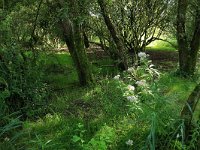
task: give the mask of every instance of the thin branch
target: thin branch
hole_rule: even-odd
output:
[[[41,0],[38,6],[35,18],[34,23],[34,24],[31,36],[31,40],[34,40],[35,31],[37,26],[37,22],[40,10],[43,0]]]

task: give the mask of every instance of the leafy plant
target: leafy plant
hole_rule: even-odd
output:
[[[89,149],[93,150],[91,149],[107,150],[109,148],[109,144],[113,142],[114,140],[115,142],[116,135],[115,130],[113,128],[106,125],[104,125],[101,130],[101,131],[96,134],[85,146],[84,144],[84,149]]]
[[[84,139],[84,133],[87,131],[84,129],[84,125],[80,123],[77,124],[77,129],[76,127],[75,132],[78,134],[74,135],[73,134],[72,141],[82,147],[85,142]]]
[[[0,51],[2,58],[2,62],[1,60],[0,65],[1,70],[0,72],[1,81],[7,83],[3,85],[6,86],[6,90],[2,93],[9,95],[8,94],[10,95],[5,98],[4,99],[4,104],[6,105],[7,109],[8,112],[12,113],[16,111],[20,111],[23,116],[23,117],[32,116],[36,113],[31,110],[35,110],[41,105],[45,106],[46,102],[45,103],[45,99],[47,95],[47,85],[42,81],[43,79],[42,69],[39,60],[34,63],[34,59],[32,56],[34,55],[29,55],[28,53],[24,53],[20,48],[16,46],[13,46],[8,49],[8,48],[1,49]]]
[[[16,113],[9,114],[8,111],[8,107],[6,104],[6,99],[10,96],[10,92],[8,89],[8,85],[6,81],[1,77],[0,78],[0,115],[0,147],[4,149],[13,148],[15,147],[13,146],[16,140],[20,139],[18,138],[24,133],[20,132],[19,133],[19,129],[22,125],[22,123],[19,118],[21,118],[20,117],[16,111]],[[17,117],[18,115],[19,117]]]

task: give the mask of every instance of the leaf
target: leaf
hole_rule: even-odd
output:
[[[10,96],[10,92],[6,89],[6,90],[0,93],[0,98],[4,99],[9,97]]]
[[[79,136],[75,135],[74,135],[72,139],[72,141],[76,143],[77,142],[81,140],[81,138]]]
[[[2,84],[6,86],[6,89],[8,87],[7,83],[4,78],[0,77],[0,84]]]

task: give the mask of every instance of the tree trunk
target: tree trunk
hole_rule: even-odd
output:
[[[75,39],[74,37],[75,42],[76,50],[80,65],[79,63],[79,66],[81,67],[78,68],[79,78],[81,85],[87,85],[93,82],[93,77],[91,71],[91,67],[89,63],[88,59],[84,46],[83,36],[81,34],[81,28],[79,24],[75,22],[74,25],[74,31]]]
[[[70,19],[66,17],[64,18],[60,18],[61,29],[63,32],[63,37],[68,47],[70,54],[72,57],[74,64],[75,64],[78,75],[79,81],[82,86],[88,85],[93,82],[93,77],[91,71],[90,65],[86,54],[84,46],[84,42],[82,33],[81,26],[77,19],[73,19],[73,23]],[[62,0],[59,0],[59,8],[61,9],[65,4],[66,3]],[[70,6],[73,11],[76,7],[74,1],[70,1]],[[77,9],[73,14],[75,17],[79,17],[79,13],[77,13]]]
[[[177,25],[177,36],[179,55],[179,69],[180,73],[182,76],[187,77],[193,75],[195,71],[196,67],[197,56],[200,43],[200,11],[198,7],[200,6],[200,2],[198,2],[198,5],[196,11],[195,22],[195,26],[193,32],[193,36],[191,41],[189,41],[189,37],[188,39],[185,27],[186,29],[186,16],[188,4],[188,1],[186,0],[179,0],[178,3]]]
[[[179,57],[179,65],[180,73],[183,74],[187,73],[188,67],[186,62],[188,61],[189,55],[189,47],[186,33],[185,28],[186,18],[187,4],[187,0],[180,0],[178,1],[178,5],[177,22],[177,39],[178,43]]]
[[[83,31],[84,43],[85,47],[88,48],[89,48],[90,45],[88,37],[85,32],[86,31]]]
[[[197,59],[199,49],[200,43],[200,1],[198,1],[198,6],[196,7],[198,7],[196,11],[195,22],[195,26],[193,34],[192,40],[190,44],[191,51],[190,55],[191,63],[191,73],[193,74],[195,71]]]
[[[193,115],[193,114],[195,111],[195,110],[200,98],[200,84],[198,84],[188,98],[186,103],[181,112],[181,116],[184,120],[185,128],[185,142],[187,142],[191,132],[191,126]]]
[[[118,36],[117,32],[114,26],[111,21],[111,20],[108,15],[106,11],[106,5],[104,0],[98,0],[98,3],[101,9],[102,14],[107,27],[110,32],[111,35],[117,47],[118,51],[118,57],[120,58],[121,62],[120,66],[122,70],[126,70],[128,69],[128,65],[127,58],[124,46],[122,41]]]
[[[93,80],[92,74],[90,70],[90,66],[86,54],[84,47],[83,40],[81,35],[80,26],[77,24],[76,23],[73,27],[73,23],[68,19],[66,19],[61,22],[62,26],[63,33],[64,39],[68,47],[70,54],[71,55],[76,67],[78,74],[80,84],[84,86],[89,84],[94,81]]]

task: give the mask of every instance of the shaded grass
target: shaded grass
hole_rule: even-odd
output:
[[[108,57],[109,58],[98,59],[100,60],[95,60],[92,62],[93,66],[93,73],[97,76],[104,76],[104,77],[108,75],[113,76],[117,74],[119,72],[118,68],[113,64],[115,64],[114,60],[113,60]]]
[[[50,114],[45,117],[40,119],[36,122],[26,122],[23,129],[30,134],[24,139],[28,139],[31,141],[26,146],[31,149],[36,149],[43,146],[46,149],[82,149],[80,142],[74,143],[72,140],[74,135],[79,135],[82,130],[84,131],[83,139],[84,139],[83,145],[89,149],[93,149],[103,147],[102,149],[130,149],[125,143],[128,139],[134,140],[134,148],[141,148],[145,143],[149,130],[149,125],[142,120],[135,122],[135,116],[129,113],[126,100],[123,96],[123,91],[118,87],[119,85],[116,81],[108,79],[103,79],[102,81],[92,87],[84,88],[75,86],[73,87],[66,88],[66,90],[54,96],[54,97],[51,101],[51,107],[54,113]],[[183,104],[195,85],[194,81],[179,78],[169,74],[163,75],[158,84],[157,88],[161,88],[157,97],[162,96],[161,103],[163,98],[164,99],[170,102],[170,109],[176,110],[177,114],[170,114],[173,115],[178,116]],[[76,128],[79,123],[83,124],[83,129]]]
[[[84,126],[84,130],[88,131],[84,136],[84,140],[86,140],[86,143],[89,142],[92,136],[97,136],[100,134],[105,137],[107,136],[107,131],[103,131],[107,129],[113,133],[115,129],[112,126],[114,121],[116,124],[122,115],[126,114],[126,103],[123,99],[122,95],[122,91],[119,89],[115,89],[116,83],[107,84],[107,82],[101,84],[101,85],[85,89],[86,88],[81,88],[74,92],[69,91],[65,93],[61,94],[63,96],[59,96],[54,100],[53,100],[51,105],[55,115],[50,115],[36,122],[27,122],[25,128],[32,136],[28,138],[34,139],[34,142],[38,140],[37,137],[42,140],[44,144],[50,140],[53,140],[55,143],[58,139],[62,139],[62,147],[67,148],[73,148],[73,147],[78,149],[77,144],[72,142],[72,137],[77,134],[76,131],[76,125],[81,122]],[[39,143],[35,142],[37,144],[34,146],[32,144],[27,146],[30,147],[37,147]],[[111,96],[111,92],[110,88],[112,88],[113,96]],[[59,117],[58,114],[61,114],[62,117]],[[109,126],[105,126],[106,123]],[[67,143],[64,141],[70,141]],[[56,145],[60,145],[57,142]],[[51,146],[47,148],[51,149],[51,147]],[[52,149],[55,148],[53,145]]]
[[[62,52],[64,53],[48,54],[50,55],[42,54],[41,56],[41,60],[45,62],[46,74],[46,80],[54,90],[61,90],[70,86],[73,86],[73,84],[77,85],[78,83],[78,77],[76,69],[74,65],[71,57],[69,53],[67,52]],[[112,65],[114,64],[113,60],[112,60],[108,58],[104,58],[106,59],[96,60],[96,61],[92,63],[92,67],[91,68],[94,75],[95,76],[101,77],[109,75],[113,76],[114,75],[118,73],[118,69]]]
[[[78,82],[78,76],[74,65],[71,56],[68,54],[70,53],[59,53],[52,55],[52,54],[47,57],[46,65],[47,81],[49,81],[52,83],[52,87],[58,88],[62,88],[68,85],[68,84],[72,84]]]

